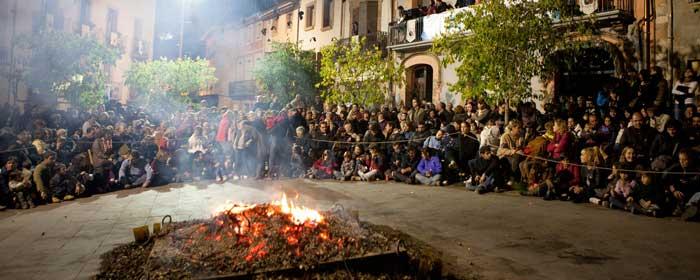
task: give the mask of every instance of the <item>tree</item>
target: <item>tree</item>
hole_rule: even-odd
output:
[[[477,5],[446,20],[447,32],[433,43],[433,51],[443,56],[443,63],[448,64],[457,63],[458,82],[450,85],[450,90],[462,93],[465,98],[483,98],[490,102],[510,102],[514,100],[532,97],[531,81],[532,77],[545,76],[551,72],[549,58],[559,49],[575,46],[575,42],[567,39],[567,31],[574,29],[582,31],[577,21],[569,21],[568,29],[562,27],[567,25],[556,26],[551,15],[562,15],[560,2],[555,0],[542,0],[536,1],[522,0],[518,1],[490,0]]]
[[[383,103],[386,98],[387,88],[392,85],[398,86],[402,85],[404,69],[389,57],[384,57],[382,51],[375,46],[368,47],[365,43],[365,38],[363,37],[359,40],[350,40],[348,44],[338,43],[324,47],[321,51],[322,55],[320,72],[321,82],[316,86],[323,89],[322,96],[327,100],[333,102],[369,104]]]
[[[139,97],[147,104],[172,104],[172,101],[186,103],[191,102],[190,93],[199,91],[207,88],[218,80],[214,77],[215,68],[211,66],[208,60],[187,58],[174,60],[167,60],[163,58],[158,60],[134,63],[127,69],[125,84],[136,90],[140,93]]]
[[[273,52],[266,55],[256,66],[253,74],[258,85],[265,93],[268,98],[276,97],[279,104],[287,104],[297,95],[309,100],[316,92],[314,85],[319,82],[319,76],[317,71],[313,52],[300,50],[295,44],[287,43],[273,43]]]
[[[121,55],[121,49],[109,47],[102,44],[94,37],[85,37],[70,33],[49,30],[21,37],[17,41],[19,47],[31,53],[27,70],[23,73],[22,78],[34,91],[40,94],[48,94],[58,97],[63,97],[75,106],[86,108],[93,108],[105,102],[106,82],[107,78],[103,65],[114,65],[116,61]]]

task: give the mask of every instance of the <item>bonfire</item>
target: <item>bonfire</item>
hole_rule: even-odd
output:
[[[168,273],[171,268],[184,269],[193,276],[220,275],[251,272],[262,270],[294,268],[299,269],[311,269],[322,263],[347,259],[353,257],[379,253],[397,249],[397,242],[378,234],[373,234],[361,227],[358,220],[342,208],[323,212],[301,206],[297,206],[284,195],[281,200],[260,204],[229,203],[218,208],[211,220],[202,221],[189,226],[175,229],[157,240],[149,262],[162,273]]]
[[[416,277],[410,275],[420,270],[430,273],[439,273],[439,263],[431,252],[426,259],[427,246],[419,246],[409,237],[394,231],[359,222],[357,216],[337,205],[328,211],[320,211],[296,205],[283,194],[280,200],[262,204],[228,203],[217,208],[211,219],[180,222],[166,228],[165,233],[150,240],[145,244],[131,244],[119,247],[103,256],[102,269],[97,279],[172,279],[222,277],[229,279],[252,276],[262,277],[281,276],[293,278],[307,278],[311,275],[325,279],[346,279],[355,275],[362,279],[408,279]],[[428,266],[420,268],[409,266],[409,262]]]

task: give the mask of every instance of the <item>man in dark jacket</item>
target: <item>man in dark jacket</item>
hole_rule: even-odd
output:
[[[668,191],[671,195],[672,200],[676,206],[673,215],[681,215],[687,205],[685,204],[692,202],[691,199],[696,193],[700,192],[700,175],[696,175],[700,171],[692,160],[692,152],[685,150],[679,151],[678,162],[667,170],[668,174],[664,175],[665,182],[668,187]]]
[[[639,112],[635,112],[632,117],[632,126],[625,129],[621,137],[620,142],[621,147],[632,147],[634,150],[636,155],[641,162],[646,162],[649,156],[648,152],[656,135],[656,131],[647,125],[644,124],[642,115]]]
[[[466,182],[466,188],[471,191],[475,191],[480,194],[486,193],[494,190],[496,184],[501,182],[503,179],[498,180],[499,174],[499,164],[497,159],[493,155],[490,147],[485,146],[480,148],[479,153],[479,157],[469,161],[468,165],[471,173],[471,181]]]
[[[655,139],[652,143],[650,153],[651,159],[654,159],[660,156],[668,156],[675,160],[678,158],[678,154],[680,150],[686,147],[688,141],[682,139],[689,139],[686,137],[682,137],[680,130],[680,124],[674,120],[670,120],[666,125],[665,133],[658,134]]]
[[[468,161],[473,159],[477,157],[478,152],[480,144],[478,141],[478,137],[471,132],[471,125],[467,122],[462,122],[460,125],[460,132],[457,136],[456,146],[459,169],[465,173],[462,177],[466,176],[469,172],[468,167]]]

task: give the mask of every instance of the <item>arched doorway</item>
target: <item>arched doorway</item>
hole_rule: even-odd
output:
[[[424,64],[419,64],[411,67],[406,70],[407,83],[406,100],[411,100],[415,98],[424,102],[432,102],[433,92],[433,69],[430,65]]]
[[[414,53],[403,59],[402,64],[405,70],[405,81],[404,86],[398,88],[399,92],[399,98],[404,102],[410,103],[411,99],[417,98],[425,102],[436,102],[441,100],[442,83],[441,80],[442,69],[439,60],[435,55],[428,53]]]

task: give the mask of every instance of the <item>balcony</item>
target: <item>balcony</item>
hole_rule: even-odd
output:
[[[445,21],[455,14],[472,8],[468,7],[464,7],[447,11],[439,14],[434,14],[416,18],[397,23],[391,24],[389,28],[388,49],[396,51],[403,51],[429,48],[433,40],[446,31]],[[623,23],[628,24],[634,22],[634,9],[633,11],[634,0],[577,0],[577,4],[562,12],[563,14],[578,15],[573,17],[573,21],[585,19],[594,18],[599,26],[602,27],[618,23]],[[559,20],[560,15],[553,15],[555,24],[565,25],[571,22],[571,20],[563,21]]]
[[[434,14],[413,19],[390,25],[389,32],[388,48],[397,51],[412,49],[429,48],[433,40],[438,37],[447,30],[445,26],[445,21],[454,14],[470,9],[470,7],[466,7],[447,11],[439,14]]]
[[[558,15],[554,15],[555,24],[562,25],[567,25],[574,21],[594,19],[597,27],[607,27],[619,24],[629,24],[635,22],[634,13],[634,0],[577,0],[577,5],[570,5],[568,10],[564,12],[574,14],[573,18],[561,21]]]

